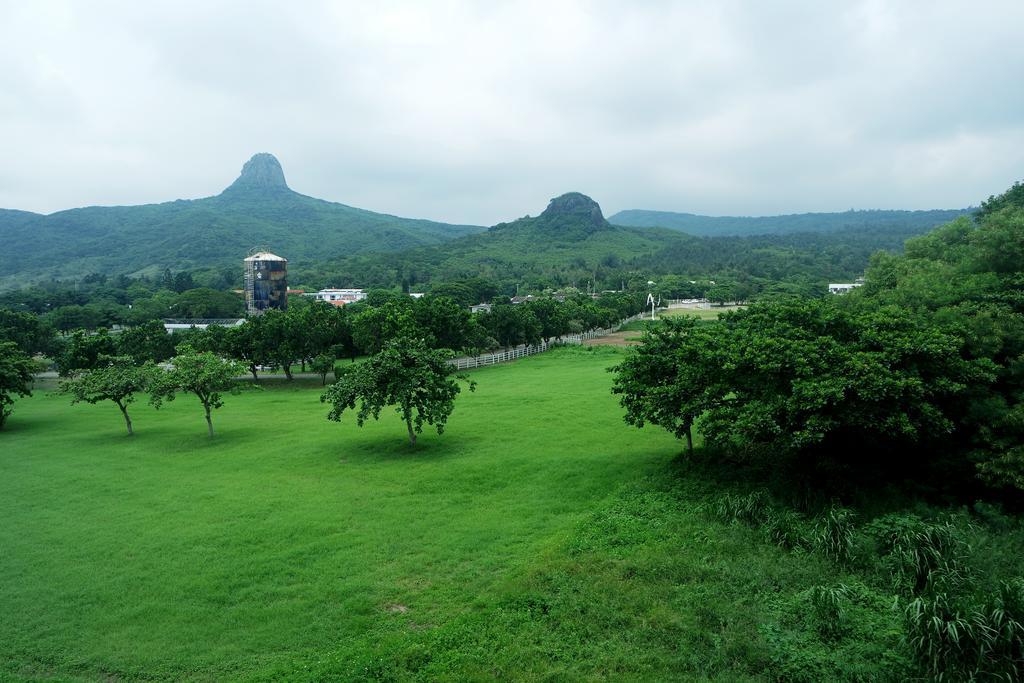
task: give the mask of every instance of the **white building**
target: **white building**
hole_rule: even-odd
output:
[[[327,288],[319,291],[314,294],[314,298],[319,301],[323,301],[335,306],[343,306],[347,304],[354,303],[366,299],[367,295],[362,289],[349,289]]]
[[[847,293],[855,288],[863,286],[864,282],[857,282],[853,283],[830,283],[828,286],[828,290],[830,294],[843,294]]]

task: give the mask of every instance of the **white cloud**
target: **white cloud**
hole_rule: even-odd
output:
[[[1024,4],[1017,2],[605,2],[437,3],[293,2],[0,2],[0,206],[42,211],[92,204],[127,204],[212,195],[230,183],[250,154],[268,150],[280,158],[291,186],[304,193],[388,213],[486,225],[542,210],[548,198],[570,189],[589,193],[610,213],[621,208],[652,208],[719,214],[749,214],[880,207],[964,207],[1024,177],[1024,92],[1017,82],[1024,71],[1024,45],[1016,34],[1024,23]]]

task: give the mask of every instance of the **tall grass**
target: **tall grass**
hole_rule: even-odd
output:
[[[969,599],[959,598],[944,592],[916,598],[907,605],[904,611],[907,631],[907,643],[919,665],[936,681],[987,680],[1019,681],[1024,675],[1024,582],[1018,579],[1001,584],[993,602],[979,606],[972,604]]]
[[[815,550],[832,560],[841,563],[849,561],[852,556],[855,545],[854,525],[855,513],[848,509],[836,506],[832,506],[816,523],[811,541]]]
[[[966,563],[970,548],[965,539],[965,531],[948,519],[938,522],[927,522],[913,515],[887,515],[871,522],[866,531],[876,539],[883,564],[891,574],[895,587],[902,592],[917,595],[939,581],[947,586],[958,585],[967,579],[968,569]]]

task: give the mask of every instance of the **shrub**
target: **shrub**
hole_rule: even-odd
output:
[[[856,514],[845,508],[833,506],[817,521],[811,541],[813,548],[835,562],[847,562],[853,554],[855,537],[853,523]]]
[[[772,511],[768,494],[765,490],[761,489],[745,495],[725,493],[718,498],[713,508],[716,516],[725,522],[740,522],[755,526],[761,525],[767,520]]]
[[[1018,579],[1001,584],[993,604],[980,606],[960,601],[945,592],[917,598],[909,603],[904,611],[908,645],[919,666],[936,680],[1021,680],[1024,669],[1024,582]]]
[[[766,534],[770,541],[779,546],[788,550],[806,546],[808,544],[802,519],[797,513],[789,510],[773,511],[769,513],[764,528]]]
[[[849,591],[846,585],[841,584],[833,587],[819,585],[811,588],[809,592],[812,618],[820,636],[828,640],[835,640],[841,637],[845,630],[846,604],[848,603]]]
[[[963,536],[963,532],[949,520],[938,522],[927,522],[914,515],[901,515],[893,514],[876,519],[867,526],[868,533],[876,539],[883,558],[883,564],[887,567],[898,590],[917,595],[938,582],[951,588],[963,582],[967,577],[966,559],[970,549]]]

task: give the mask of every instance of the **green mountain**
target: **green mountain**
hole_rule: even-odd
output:
[[[280,163],[270,154],[256,154],[244,166],[238,179],[218,196],[148,205],[80,208],[45,215],[0,209],[0,238],[5,246],[6,266],[0,276],[0,290],[43,279],[78,277],[92,272],[121,273],[155,272],[168,267],[174,271],[213,266],[238,266],[250,248],[262,245],[296,263],[315,261],[343,254],[396,251],[442,242],[485,229],[477,226],[455,225],[381,214],[299,194],[288,187]]]
[[[609,219],[613,224],[637,227],[661,227],[701,236],[738,236],[839,231],[855,229],[891,229],[903,233],[921,234],[938,225],[948,222],[965,213],[970,213],[972,209],[914,211],[894,210],[856,210],[834,213],[809,213],[774,216],[745,217],[733,216],[707,216],[683,213],[641,210],[626,210],[618,212]]]
[[[309,280],[344,286],[391,286],[400,282],[410,284],[447,281],[478,276],[500,281],[517,280],[525,282],[536,280],[581,284],[593,276],[597,268],[616,268],[625,261],[655,254],[666,248],[695,238],[671,230],[615,226],[605,219],[597,202],[583,194],[571,192],[550,200],[548,207],[537,217],[527,216],[511,222],[498,224],[481,233],[461,237],[438,246],[422,247],[399,253],[356,255],[332,260],[305,274]]]
[[[568,193],[552,200],[540,217],[529,216],[439,245],[398,252],[343,256],[300,270],[296,275],[302,283],[320,285],[424,289],[439,283],[482,277],[498,285],[507,293],[521,287],[532,290],[569,285],[616,289],[622,282],[668,274],[685,275],[688,279],[713,277],[755,282],[792,280],[804,283],[808,291],[823,291],[823,283],[854,278],[864,271],[872,253],[878,250],[901,251],[904,239],[930,231],[932,221],[941,221],[963,212],[851,212],[880,218],[881,213],[893,220],[858,223],[795,223],[803,231],[745,235],[699,236],[668,228],[622,226],[604,218],[598,204],[584,194]],[[781,226],[787,217],[773,217]]]

